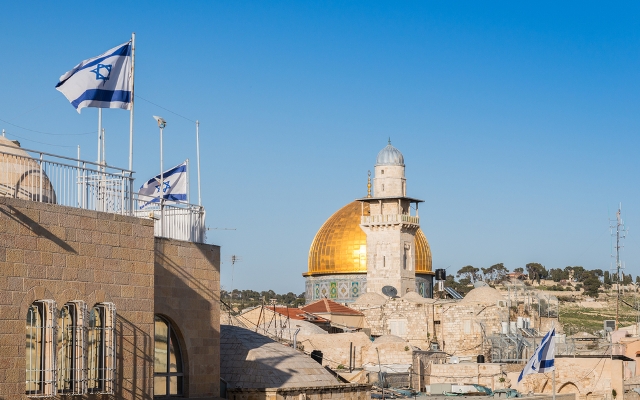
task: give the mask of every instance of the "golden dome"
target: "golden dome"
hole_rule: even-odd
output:
[[[308,272],[302,276],[332,274],[366,273],[366,234],[360,227],[361,215],[370,215],[369,204],[358,201],[353,201],[334,213],[322,226],[317,233],[311,245],[308,262]],[[419,228],[415,236],[416,256],[416,274],[432,274],[432,259],[429,244],[423,232]]]

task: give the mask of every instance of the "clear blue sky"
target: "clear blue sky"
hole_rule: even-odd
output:
[[[201,120],[203,187],[208,226],[236,231],[209,230],[209,242],[222,245],[222,286],[231,287],[230,255],[243,257],[235,269],[234,288],[302,292],[309,246],[317,229],[335,210],[366,193],[366,175],[388,138],[405,154],[409,195],[427,200],[420,210],[422,227],[432,247],[434,266],[455,271],[468,263],[483,268],[502,261],[510,270],[537,261],[551,269],[571,265],[608,269],[612,249],[608,226],[620,201],[629,230],[623,255],[629,273],[640,274],[639,128],[640,116],[640,11],[638,3],[500,2],[203,2],[3,3],[0,69],[0,119],[25,128],[56,133],[83,133],[97,130],[97,110],[85,108],[80,116],[54,87],[59,77],[83,59],[95,56],[137,34],[135,156],[138,184],[158,172],[158,133],[152,114],[167,118],[165,165],[175,165],[188,157],[195,162],[195,124],[148,103],[143,98],[191,119]],[[9,137],[19,139],[23,146],[73,156],[79,143],[84,158],[96,159],[96,135],[48,136],[0,122]],[[108,163],[127,167],[128,114],[121,110],[105,110]]]

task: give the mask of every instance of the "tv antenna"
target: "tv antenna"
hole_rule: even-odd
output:
[[[610,221],[611,236],[616,238],[615,251],[615,255],[611,254],[615,259],[616,264],[614,268],[616,272],[616,311],[615,328],[618,329],[619,319],[620,290],[621,274],[621,269],[624,269],[624,265],[620,262],[620,251],[623,247],[621,243],[621,240],[626,238],[627,230],[621,216],[621,202],[616,213],[616,219]]]

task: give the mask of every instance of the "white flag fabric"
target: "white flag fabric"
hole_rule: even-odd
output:
[[[163,181],[161,186],[160,181],[161,177],[159,173],[156,177],[150,179],[141,186],[139,192],[140,210],[154,203],[159,203],[161,197],[169,201],[187,202],[187,161],[166,171],[162,174]]]
[[[132,100],[131,61],[132,46],[130,41],[113,48],[98,56],[83,61],[70,71],[60,77],[60,82],[55,86],[71,103],[80,114],[82,108],[86,107],[130,109]]]
[[[519,383],[525,375],[536,373],[543,373],[555,370],[554,360],[555,354],[555,327],[544,336],[540,344],[524,368],[519,376],[518,381]]]

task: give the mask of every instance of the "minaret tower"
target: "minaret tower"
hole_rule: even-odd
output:
[[[391,145],[390,139],[389,144],[379,152],[374,171],[374,195],[358,200],[369,203],[370,215],[362,215],[361,220],[361,227],[367,236],[367,292],[383,293],[383,287],[390,286],[396,289],[397,294],[401,296],[410,291],[416,291],[415,262],[416,253],[415,246],[415,235],[419,228],[418,205],[422,200],[406,197],[406,184],[404,158],[400,151]],[[411,204],[415,204],[415,215],[411,215]]]

